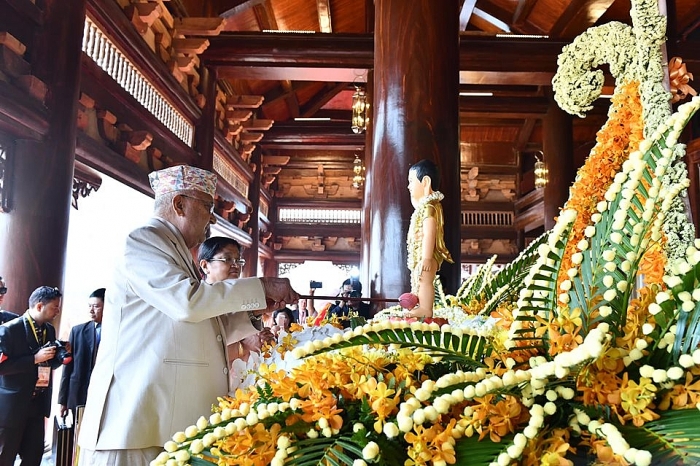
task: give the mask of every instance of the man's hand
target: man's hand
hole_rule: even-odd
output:
[[[264,327],[258,335],[262,344],[276,342],[275,336],[274,335],[268,327]]]
[[[34,363],[37,364],[50,360],[55,356],[56,348],[54,347],[47,347],[45,348],[41,348],[34,356]]]
[[[271,311],[277,310],[285,307],[287,303],[293,303],[299,301],[299,294],[291,288],[289,279],[283,278],[261,277],[260,280],[263,286],[267,304],[267,309]]]
[[[63,419],[64,418],[67,416],[68,408],[66,405],[60,405],[60,415]]]

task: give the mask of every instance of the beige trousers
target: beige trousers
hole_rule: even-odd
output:
[[[160,447],[148,447],[150,448],[123,450],[90,450],[81,448],[79,458],[78,466],[149,466],[150,462],[156,458],[163,449]]]

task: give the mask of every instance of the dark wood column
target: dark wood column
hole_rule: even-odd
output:
[[[546,231],[553,227],[561,209],[569,198],[569,188],[573,182],[575,177],[573,141],[573,127],[572,116],[560,109],[550,94],[550,102],[548,110],[543,121],[543,159],[548,170],[548,182],[544,189],[544,227]]]
[[[363,189],[363,200],[361,218],[361,231],[360,272],[359,280],[363,285],[363,294],[366,296],[374,296],[375,291],[372,287],[373,279],[370,275],[371,232],[372,200],[372,145],[374,130],[374,124],[373,117],[370,116],[367,122],[367,126],[365,134],[365,150],[363,155],[361,155],[365,168],[365,183]],[[373,85],[374,77],[374,70],[369,70],[367,76],[367,82],[366,89],[367,99],[370,104],[370,115],[372,114],[372,110],[374,99],[374,89]]]
[[[253,180],[250,186],[248,195],[251,205],[249,225],[251,229],[250,233],[252,241],[251,246],[245,252],[246,265],[244,273],[246,277],[254,277],[258,275],[258,263],[260,235],[259,218],[260,195],[262,166],[262,155],[259,147],[254,150],[251,158],[251,162],[255,167]]]
[[[13,211],[0,217],[0,269],[12,284],[12,292],[8,297],[7,307],[20,313],[26,309],[28,296],[37,287],[43,285],[62,287],[65,261],[73,177],[80,70],[81,47],[86,4],[84,0],[46,0],[42,2],[43,14],[43,25],[36,36],[31,53],[32,73],[46,84],[48,88],[45,104],[48,111],[49,130],[44,141],[16,141],[12,189]]]
[[[690,186],[688,189],[688,199],[690,214],[696,233],[697,238],[700,234],[700,148],[700,138],[689,141],[686,147],[686,154],[685,159],[688,171],[688,177],[690,181]]]
[[[216,123],[216,78],[217,74],[216,69],[204,66],[201,68],[200,87],[205,98],[205,102],[200,120],[196,127],[196,148],[201,157],[200,162],[201,168],[212,170],[214,151],[214,139]]]
[[[458,104],[459,82],[459,0],[436,1],[432,0],[375,0],[374,132],[369,188],[372,192],[370,222],[371,227],[369,269],[370,285],[374,295],[394,298],[410,289],[410,275],[406,265],[406,235],[413,210],[407,189],[408,168],[414,163],[425,158],[432,160],[439,166],[442,175],[441,190],[444,194],[446,243],[453,256],[459,262],[459,113]],[[459,264],[449,268],[444,265],[440,272],[448,291],[455,291],[459,278]]]

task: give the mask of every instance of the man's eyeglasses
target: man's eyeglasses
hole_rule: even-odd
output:
[[[241,269],[245,266],[246,262],[244,259],[224,258],[213,258],[208,260],[211,262],[216,261],[225,263],[227,266],[232,267],[236,267]]]
[[[5,287],[0,287],[0,295],[5,295],[7,292],[7,288]]]
[[[206,201],[198,198],[196,197],[190,196],[183,194],[180,196],[195,200],[201,203],[208,210],[209,210],[210,214],[213,214],[214,212],[215,207],[215,203]]]

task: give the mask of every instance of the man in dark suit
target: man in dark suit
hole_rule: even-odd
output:
[[[18,317],[18,315],[14,313],[4,310],[2,310],[2,306],[5,296],[7,292],[7,288],[5,283],[2,277],[0,275],[0,325],[11,320]]]
[[[91,321],[74,326],[71,330],[69,339],[73,357],[72,361],[63,367],[63,373],[59,391],[58,402],[61,406],[61,415],[65,416],[69,408],[75,417],[76,407],[85,405],[87,394],[88,386],[98,348],[101,335],[101,323],[104,304],[105,288],[101,288],[94,291],[90,296],[88,301]]]
[[[56,288],[43,286],[36,289],[29,298],[29,308],[25,314],[20,317],[0,326],[0,466],[13,466],[18,453],[22,460],[21,466],[40,466],[44,448],[44,418],[49,416],[51,400],[51,361],[56,355],[56,347],[43,347],[45,343],[55,341],[55,328],[49,323],[59,314],[61,307],[61,292]]]

